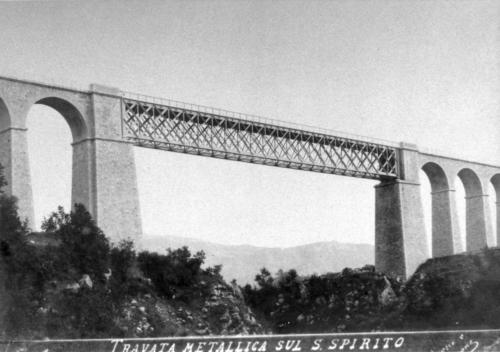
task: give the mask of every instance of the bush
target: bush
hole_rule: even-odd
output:
[[[90,289],[84,287],[76,292],[68,291],[64,291],[59,295],[57,295],[55,304],[57,310],[49,310],[46,320],[46,325],[47,335],[53,338],[90,338],[109,337],[109,335],[116,335],[118,329],[115,325],[114,318],[117,314],[117,310],[110,293],[104,286],[98,285]]]
[[[107,274],[111,274],[109,283],[113,297],[113,300],[117,303],[121,303],[129,296],[134,296],[140,293],[147,293],[151,291],[150,287],[144,283],[144,281],[134,277],[133,273],[137,266],[137,255],[132,241],[128,240],[123,240],[116,246],[111,249],[110,256],[110,270]]]
[[[202,272],[201,265],[204,263],[205,255],[203,251],[198,252],[193,256],[186,246],[175,250],[168,249],[166,255],[148,252],[141,252],[138,256],[138,261],[139,267],[145,276],[151,279],[158,291],[163,295],[170,297],[176,293],[178,288],[186,288],[194,284]]]
[[[341,273],[300,277],[295,270],[280,271],[273,277],[264,267],[256,277],[257,286],[246,285],[243,290],[246,303],[264,318],[274,333],[319,333],[378,329],[388,312],[379,298],[380,294],[386,287],[386,277],[382,274],[362,269],[354,270],[345,270]],[[399,284],[391,280],[390,285],[397,297],[400,288]]]
[[[123,240],[117,246],[112,248],[110,256],[111,260],[112,280],[116,282],[121,284],[126,282],[128,278],[128,271],[134,264],[136,260],[136,253],[134,249],[133,241]]]
[[[279,270],[275,278],[270,273],[266,268],[262,268],[259,274],[255,277],[258,287],[253,287],[246,285],[243,289],[245,300],[249,306],[260,312],[268,320],[272,322],[271,324],[274,331],[281,333],[290,332],[289,329],[295,327],[295,319],[303,309],[302,294],[304,286],[295,269],[292,269],[286,272]]]

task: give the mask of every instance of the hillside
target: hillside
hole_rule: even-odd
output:
[[[371,265],[356,269],[345,269],[340,272],[320,275],[297,275],[296,270],[286,270],[274,275],[264,270],[258,272],[258,285],[241,287],[224,282],[216,267],[203,267],[205,256],[201,253],[191,253],[186,247],[161,253],[135,252],[130,243],[110,248],[104,236],[87,218],[82,221],[72,213],[69,223],[62,224],[52,233],[26,234],[23,240],[17,236],[4,241],[3,259],[5,283],[21,282],[21,289],[4,285],[12,299],[0,324],[0,336],[22,338],[137,337],[203,335],[241,335],[269,333],[316,333],[385,330],[466,329],[488,329],[500,327],[500,301],[497,293],[500,289],[500,248],[431,259],[422,264],[406,283],[375,271]]]
[[[405,284],[405,300],[406,304],[399,321],[392,325],[400,328],[417,329],[427,328],[440,329],[451,327],[458,328],[491,329],[500,327],[500,297],[498,293],[500,289],[500,248],[496,247],[465,253],[430,259],[421,265],[414,274]]]
[[[203,250],[206,254],[206,265],[211,266],[223,264],[222,274],[227,282],[236,279],[239,285],[254,284],[255,276],[263,266],[273,273],[281,269],[286,270],[294,268],[301,275],[309,275],[316,273],[338,272],[347,267],[361,267],[365,265],[374,263],[374,249],[372,245],[366,244],[358,244],[342,243],[334,241],[326,242],[319,242],[300,246],[284,248],[272,248],[247,245],[226,245],[189,238],[173,236],[149,236],[145,235],[142,242],[142,249],[162,253],[167,248],[179,248],[186,245],[193,251]]]
[[[2,198],[0,195],[0,215],[6,215],[7,221],[0,221],[0,230],[8,224],[7,231],[0,231],[0,339],[20,339],[130,337],[209,335],[261,334],[265,331],[245,302],[240,288],[236,285],[226,283],[220,275],[218,268],[204,265],[204,253],[191,253],[187,247],[173,249],[162,254],[136,251],[132,242],[123,242],[118,245],[111,245],[106,237],[93,221],[90,215],[81,205],[77,205],[75,211],[67,214],[61,209],[50,217],[45,226],[46,232],[29,233],[14,212],[2,212]]]
[[[500,248],[489,248],[483,250],[430,259],[421,265],[408,281],[402,282],[375,271],[373,267],[367,266],[360,269],[346,269],[340,273],[306,277],[299,277],[292,270],[276,276],[265,273],[260,274],[259,286],[255,288],[245,287],[244,292],[247,303],[260,318],[263,323],[277,333],[300,333],[391,330],[499,329],[500,323]]]

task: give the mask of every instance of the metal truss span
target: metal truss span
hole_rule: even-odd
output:
[[[210,112],[195,106],[181,107],[165,102],[160,103],[124,98],[122,119],[123,125],[123,137],[138,146],[246,162],[309,171],[373,179],[390,178],[398,178],[398,149],[390,146],[278,125],[228,116],[224,111],[216,110]]]

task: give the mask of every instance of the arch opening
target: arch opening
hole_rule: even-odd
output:
[[[85,122],[81,114],[76,107],[67,101],[63,99],[56,97],[47,97],[37,101],[34,105],[44,105],[51,108],[59,113],[66,121],[70,129],[73,139],[73,143],[79,140],[87,135],[87,127]]]
[[[465,189],[463,183],[457,175],[454,182],[455,190],[455,199],[457,204],[457,208],[458,226],[460,233],[460,242],[464,251],[466,251],[466,208]]]
[[[493,188],[495,195],[495,199],[492,203],[493,216],[494,220],[494,233],[496,241],[496,246],[500,246],[500,174],[496,174],[491,178],[490,183]]]
[[[483,192],[480,180],[477,174],[470,169],[466,168],[459,171],[457,175],[461,180],[465,190],[465,197],[469,198],[470,197],[478,196],[483,194]]]
[[[54,108],[43,100],[30,108],[26,120],[28,131],[27,135],[28,143],[28,154],[31,178],[31,183],[33,194],[34,218],[30,225],[35,230],[39,230],[44,217],[48,217],[52,212],[56,211],[58,206],[63,206],[67,212],[71,206],[72,152],[71,142],[80,136],[83,129],[75,120],[74,111]],[[72,125],[67,121],[72,120]]]
[[[423,165],[422,169],[428,177],[431,187],[431,192],[437,192],[449,189],[449,185],[447,177],[443,169],[437,164],[432,162],[429,162]]]
[[[454,200],[454,189],[450,188],[448,178],[443,168],[434,162],[428,162],[422,166],[422,170],[429,181],[430,195],[423,195],[423,201],[426,200],[424,204],[424,211],[430,208],[427,212],[427,218],[431,218],[430,225],[427,225],[430,230],[431,235],[430,237],[432,257],[436,257],[448,255],[461,251],[461,247],[458,238],[459,231],[456,216],[456,206]]]
[[[463,186],[465,195],[465,247],[467,251],[471,251],[478,250],[487,246],[487,224],[486,213],[488,204],[487,203],[487,198],[484,194],[480,179],[474,171],[468,168],[464,168],[457,173],[458,178],[461,182]]]
[[[432,257],[432,203],[431,184],[429,178],[425,172],[421,168],[419,171],[420,187],[424,218],[425,229],[427,245],[428,250],[427,257],[430,258]]]

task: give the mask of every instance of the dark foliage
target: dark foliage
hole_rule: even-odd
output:
[[[345,269],[340,273],[317,276],[299,277],[293,272],[280,272],[274,277],[264,268],[256,277],[257,287],[245,286],[244,292],[247,303],[266,320],[274,332],[283,333],[388,330],[469,329],[485,329],[500,328],[500,248],[489,248],[477,253],[468,253],[431,259],[424,263],[408,281],[403,284],[375,272],[368,267],[360,269]]]
[[[399,303],[397,297],[400,292],[401,284],[367,268],[355,270],[345,270],[341,273],[300,277],[294,269],[284,272],[280,270],[274,278],[264,267],[256,277],[256,288],[246,284],[243,291],[247,304],[259,313],[268,323],[275,333],[331,332],[340,331],[370,330],[381,326],[383,319],[390,309]],[[390,299],[381,299],[382,292],[387,289],[395,296]]]
[[[132,241],[128,240],[123,240],[116,246],[111,249],[110,256],[110,268],[106,274],[111,276],[108,284],[110,287],[113,300],[118,303],[122,302],[129,296],[134,296],[140,293],[146,293],[151,292],[151,288],[143,282],[145,280],[138,280],[134,278],[133,272],[136,267],[137,255]]]
[[[45,220],[43,226],[44,233],[34,235],[18,215],[16,198],[4,193],[6,183],[0,167],[0,336],[6,338],[90,338],[116,336],[130,336],[130,332],[117,322],[124,313],[141,319],[156,306],[156,298],[161,296],[176,304],[186,321],[194,318],[187,315],[185,307],[203,307],[211,326],[221,326],[221,316],[229,329],[242,322],[232,319],[224,299],[235,301],[234,294],[238,291],[223,283],[220,265],[203,269],[205,255],[202,251],[193,254],[185,247],[161,254],[146,252],[136,253],[132,241],[123,241],[113,247],[84,207],[77,204],[70,214],[60,208]],[[500,249],[494,248],[479,252],[432,259],[423,264],[405,285],[374,271],[371,265],[357,270],[345,269],[340,273],[302,277],[294,270],[280,271],[274,276],[264,267],[255,278],[256,286],[246,285],[242,291],[247,303],[270,330],[279,333],[361,331],[386,329],[399,330],[467,328],[482,329],[500,328]],[[135,337],[161,332],[166,323],[158,314],[150,314]],[[33,240],[37,235],[51,238],[43,245],[38,245]],[[131,323],[127,327],[138,328]]]
[[[110,247],[106,238],[95,224],[90,215],[82,205],[76,205],[74,211],[68,214],[60,207],[44,224],[44,229],[51,232],[59,241],[60,245],[39,247],[31,244],[28,240],[29,232],[25,224],[18,218],[16,199],[0,193],[0,242],[1,258],[3,263],[5,299],[9,300],[8,309],[3,317],[4,325],[3,334],[10,337],[41,337],[45,335],[41,326],[45,326],[50,337],[76,337],[85,335],[94,336],[107,332],[113,327],[111,320],[114,305],[110,303],[111,298],[103,275],[108,267]],[[72,282],[76,284],[84,275],[88,275],[93,284],[93,290],[87,290],[83,287],[76,293],[62,290],[59,295],[53,295],[57,287]]]
[[[8,293],[9,302],[2,301],[2,307],[10,307],[0,317],[3,321],[3,329],[0,333],[9,338],[72,338],[122,336],[127,333],[117,322],[124,309],[130,311],[130,302],[144,296],[169,295],[188,302],[195,296],[205,295],[199,284],[200,279],[212,281],[220,280],[220,266],[202,269],[205,257],[203,251],[192,255],[187,247],[167,251],[166,255],[146,252],[137,254],[132,241],[123,241],[113,247],[82,205],[75,205],[74,211],[67,213],[61,207],[43,222],[43,233],[31,234],[18,217],[15,198],[0,194],[0,248],[3,265],[0,266],[0,280],[6,284],[0,294]],[[153,314],[148,316],[149,325],[148,332],[161,331],[164,322]],[[46,245],[37,245],[37,236],[50,237],[53,241],[46,241]],[[209,288],[205,283],[204,290]],[[146,333],[144,328],[140,334]]]
[[[116,306],[108,289],[100,284],[91,289],[84,287],[75,292],[66,290],[55,296],[56,301],[52,304],[57,307],[57,310],[50,310],[45,318],[46,336],[64,338],[103,338],[112,335],[117,336],[118,330],[113,319],[117,313]]]
[[[80,204],[76,204],[74,210],[69,214],[65,213],[63,208],[59,207],[57,212],[54,212],[42,225],[42,229],[47,232],[53,232],[62,243],[55,249],[59,252],[57,265],[58,271],[80,276],[84,274],[91,276],[95,280],[104,281],[104,273],[109,269],[109,258],[110,246],[106,237],[94,222],[89,212]]]
[[[3,193],[5,182],[0,168],[0,284],[0,336],[6,338],[93,338],[115,336],[152,336],[163,331],[166,323],[157,309],[170,315],[165,299],[158,307],[155,302],[159,296],[164,296],[184,313],[186,305],[201,308],[208,297],[213,294],[211,287],[223,283],[220,266],[202,269],[205,257],[203,251],[192,255],[187,247],[174,250],[168,249],[166,254],[136,253],[133,242],[126,240],[112,246],[82,204],[77,204],[69,214],[61,207],[44,220],[41,233],[31,233],[18,216],[16,199]],[[218,297],[216,304],[226,310],[222,297]]]
[[[23,332],[31,327],[33,322],[32,302],[36,300],[40,295],[38,291],[40,278],[43,277],[43,273],[44,269],[35,254],[35,250],[28,245],[26,237],[28,232],[26,224],[21,221],[17,212],[17,199],[2,192],[0,195],[0,246],[2,274],[4,286],[0,289],[4,306],[9,307],[7,311],[2,311],[4,321],[10,323],[6,327],[6,331],[19,331]],[[5,180],[2,175],[0,178],[0,184],[5,186]]]
[[[151,279],[159,293],[165,296],[170,297],[174,296],[180,289],[192,286],[198,279],[199,275],[203,273],[210,274],[215,269],[209,269],[212,271],[203,271],[201,267],[205,259],[205,255],[203,251],[197,252],[193,256],[187,247],[183,247],[175,250],[167,249],[167,255],[149,252],[141,252],[138,256],[138,264],[140,269],[145,276]]]

